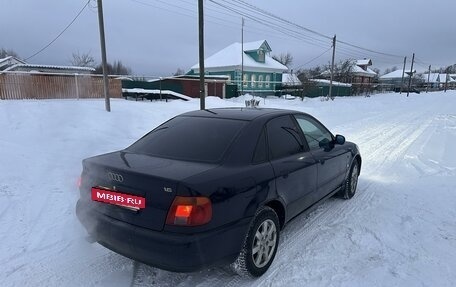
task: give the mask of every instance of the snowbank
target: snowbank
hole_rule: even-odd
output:
[[[295,100],[275,99],[261,100],[260,106],[301,110],[316,116],[335,133],[342,134],[359,145],[363,156],[363,165],[357,194],[351,202],[332,198],[309,215],[296,218],[283,231],[278,253],[269,271],[260,280],[245,280],[233,275],[222,267],[189,274],[171,273],[136,263],[95,244],[84,241],[85,233],[75,217],[74,206],[78,196],[76,181],[81,169],[81,160],[86,157],[123,148],[162,122],[178,114],[199,108],[199,100],[164,102],[143,102],[112,100],[112,113],[105,112],[103,100],[0,101],[0,256],[0,280],[2,286],[129,286],[146,285],[169,286],[389,286],[456,286],[456,151],[453,146],[456,141],[456,92],[413,95],[384,94],[370,97],[338,98],[334,101],[322,102],[318,99]],[[251,96],[227,100],[211,97],[206,100],[206,107],[242,106]]]

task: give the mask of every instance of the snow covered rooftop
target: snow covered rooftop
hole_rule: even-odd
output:
[[[402,68],[401,70],[396,70],[392,72],[386,74],[380,77],[380,79],[389,79],[402,78],[403,72]],[[404,74],[404,77],[408,77],[408,72],[409,74],[410,70],[406,70]]]
[[[17,58],[12,56],[7,56],[9,57],[1,58],[0,61],[0,69],[1,71],[2,67],[6,67],[17,64],[26,64],[26,62]]]
[[[356,61],[356,65],[363,66],[368,65],[366,66],[371,66],[372,64],[372,63],[371,59],[361,59],[363,60],[358,60]]]
[[[373,77],[377,75],[377,73],[371,69],[367,67],[366,66],[366,70],[365,70],[359,66],[369,65],[373,65],[370,59],[364,59],[366,60],[362,60],[352,61],[351,72],[353,74],[359,76],[369,77]],[[321,75],[327,76],[331,74],[330,70],[327,70],[323,72],[322,71]]]
[[[299,79],[296,74],[284,73],[282,75],[282,83],[283,85],[287,85],[291,86],[292,85],[301,85],[302,83]]]
[[[330,84],[330,80],[322,79],[312,79],[311,81],[322,84],[323,85],[328,85]],[[333,86],[347,87],[351,87],[352,85],[347,83],[343,83],[334,81],[332,82]]]
[[[365,70],[361,68],[361,67],[357,65],[353,65],[352,69],[352,73],[365,76],[372,77],[377,75],[377,73],[372,70],[373,69],[368,68]]]
[[[426,84],[427,83],[438,83],[439,81],[439,73],[426,73],[425,75],[424,73],[422,77]]]
[[[23,69],[43,69],[64,70],[76,70],[89,72],[93,72],[96,70],[93,68],[89,67],[69,66],[46,65],[33,64],[16,64],[4,70],[7,71],[13,71]]]
[[[237,42],[232,44],[213,55],[205,59],[205,68],[235,67],[240,67],[242,63],[241,43]],[[244,53],[244,69],[255,68],[253,69],[273,70],[271,71],[283,72],[288,70],[288,68],[279,62],[275,60],[270,56],[266,52],[265,57],[265,63],[258,62],[248,55]],[[265,41],[255,41],[257,42],[244,43],[244,51],[249,51],[259,49]],[[199,69],[199,64],[196,64],[190,68],[193,69]]]
[[[261,47],[264,47],[268,52],[272,51],[269,45],[266,40],[261,40],[257,41],[244,43],[244,51],[252,51],[257,50]]]

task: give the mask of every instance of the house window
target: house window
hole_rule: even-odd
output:
[[[259,75],[258,80],[258,87],[262,88],[263,86],[264,79],[263,75]]]
[[[245,74],[243,76],[243,87],[248,87],[248,76],[249,75]]]
[[[251,87],[256,87],[256,76],[257,75],[253,74],[251,76]]]
[[[270,75],[266,75],[265,86],[266,87],[270,87],[270,83],[271,79]]]
[[[265,54],[263,50],[258,50],[258,60],[259,62],[263,62],[264,64],[265,60]]]

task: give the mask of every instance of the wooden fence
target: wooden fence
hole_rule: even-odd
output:
[[[94,98],[104,98],[103,85],[103,80],[102,76],[94,75],[66,74],[43,74],[21,73],[2,73],[0,76],[0,100],[38,99],[61,99]],[[109,94],[111,98],[122,98],[122,93],[121,80],[109,78]]]

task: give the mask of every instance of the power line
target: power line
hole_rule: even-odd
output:
[[[89,4],[91,0],[88,0],[86,3],[73,19],[55,38],[50,42],[38,51],[32,55],[26,58],[25,61],[26,61],[34,57],[42,52],[50,46],[67,30],[77,19],[82,13]]]
[[[256,18],[262,21],[262,25],[265,22],[270,23],[268,24],[279,26],[278,24],[271,22],[271,20],[287,25],[292,26],[296,29],[303,30],[308,33],[315,34],[321,38],[317,38],[292,29],[281,26],[283,28],[294,33],[300,34],[302,36],[308,39],[313,41],[327,43],[327,40],[331,40],[332,38],[299,25],[291,22],[287,20],[274,15],[262,9],[247,3],[241,1],[241,5],[235,4],[236,3],[231,3],[235,8],[231,7],[231,9],[235,9],[236,13],[241,13],[238,11],[242,11],[242,13],[254,13],[254,15],[260,15]],[[252,17],[256,17],[250,14],[248,14]],[[240,3],[240,1],[232,0],[237,2]],[[262,16],[264,18],[258,18]],[[214,3],[216,2],[209,0]],[[221,3],[216,3],[219,5]]]
[[[234,12],[246,18],[271,28],[287,35],[298,39],[312,45],[318,46],[321,48],[327,48],[327,46],[323,46],[322,44],[313,42],[309,39],[307,39],[311,37],[308,36],[279,25],[268,22],[266,20],[253,16],[235,8],[230,7],[220,3],[213,0],[209,0],[209,1],[226,9]],[[325,41],[319,40],[323,42]]]
[[[308,61],[305,63],[295,68],[296,69],[300,69],[302,67],[306,66],[306,65],[311,63],[321,57],[333,48],[331,46],[330,48],[324,51],[324,52]]]
[[[360,46],[352,44],[349,43],[344,41],[338,40],[337,42],[341,44],[344,44],[351,47],[357,48],[361,50],[367,51],[373,53],[386,56],[399,58],[403,58],[403,56],[397,55],[381,52],[380,52],[366,48],[364,48]]]
[[[330,40],[333,38],[313,30],[300,25],[275,15],[269,12],[251,4],[243,1],[237,0],[233,0],[233,1],[238,3],[249,7],[264,14],[276,19],[288,24],[299,28],[316,35]]]
[[[245,2],[241,0],[231,0],[238,3],[245,8],[247,7],[254,10],[255,13],[258,14],[268,15],[270,19],[272,18],[276,20],[276,21],[280,21],[314,34],[318,36],[331,39],[332,38],[328,36],[313,30],[292,22],[288,20],[284,19],[269,12],[254,5]],[[346,45],[360,50],[365,51],[376,54],[385,56],[399,58],[403,58],[403,56],[387,53],[382,52],[371,49],[366,48],[341,40],[337,40],[338,43]],[[238,4],[234,6],[240,7]],[[209,0],[213,3],[215,1]]]

